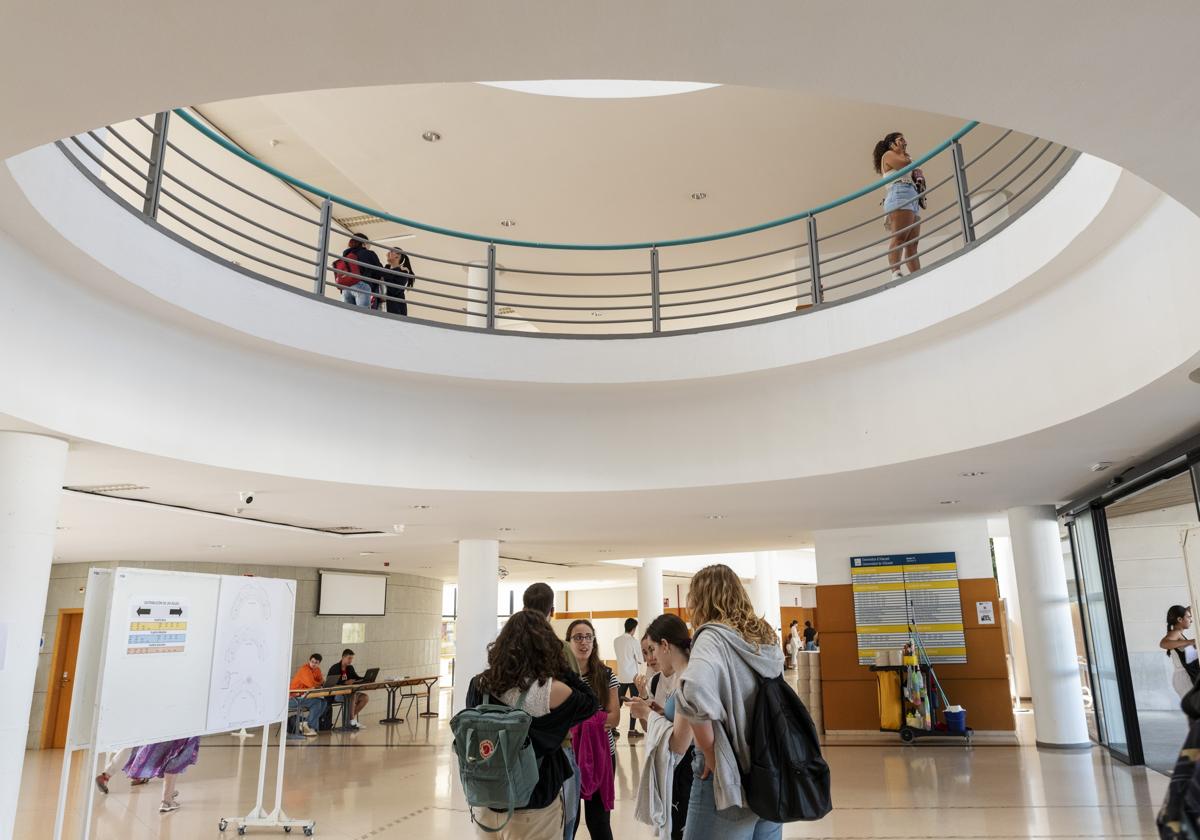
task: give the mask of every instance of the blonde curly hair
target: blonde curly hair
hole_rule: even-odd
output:
[[[714,622],[729,626],[750,642],[762,645],[778,645],[778,638],[771,624],[763,618],[756,615],[751,601],[741,581],[730,567],[722,564],[714,564],[701,569],[692,579],[688,599],[692,626],[697,629],[704,624]]]

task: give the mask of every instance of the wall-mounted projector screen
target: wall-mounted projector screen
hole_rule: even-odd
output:
[[[318,615],[384,615],[387,583],[387,576],[381,575],[347,573],[321,570],[320,577]]]

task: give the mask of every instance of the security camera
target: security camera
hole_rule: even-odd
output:
[[[245,505],[249,505],[253,503],[256,495],[255,491],[239,491],[239,501]]]

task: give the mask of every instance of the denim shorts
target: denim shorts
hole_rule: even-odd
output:
[[[910,210],[919,216],[920,210],[918,201],[919,194],[914,184],[909,181],[896,181],[889,186],[883,202],[884,212],[889,213],[898,210]]]

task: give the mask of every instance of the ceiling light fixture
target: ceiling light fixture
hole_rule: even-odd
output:
[[[401,523],[391,525],[393,533],[400,534],[404,533],[406,526]]]
[[[961,500],[942,500],[938,502],[941,505],[952,505],[959,504]]]
[[[511,527],[499,527],[497,530],[501,532],[511,532],[515,531],[515,528]]]
[[[1110,468],[1114,463],[1110,461],[1098,461],[1089,467],[1090,471],[1095,472],[1101,472]]]
[[[705,516],[706,519],[711,520],[722,520],[726,518],[726,515],[720,514],[710,514]]]
[[[986,471],[968,471],[958,474],[962,477],[971,478],[986,475]]]
[[[504,227],[515,227],[517,224],[516,220],[510,219],[502,219],[499,224]]]
[[[1200,384],[1200,368],[1197,368],[1189,373],[1189,379],[1195,383]]]
[[[373,556],[379,553],[378,552],[372,551],[363,551],[359,552],[359,556]]]
[[[427,142],[434,143],[441,140],[442,136],[438,131],[428,130],[422,134],[422,138]]]
[[[209,549],[218,550],[226,548],[226,545],[222,544],[210,544],[208,547]]]
[[[409,507],[414,510],[428,510],[432,506],[425,504],[414,504]]]
[[[646,80],[573,79],[565,80],[494,81],[478,83],[486,86],[535,95],[580,98],[621,99],[675,95],[708,89],[720,85],[704,83]]]
[[[707,193],[703,192],[691,192],[691,198],[698,201],[703,200],[707,198]]]

